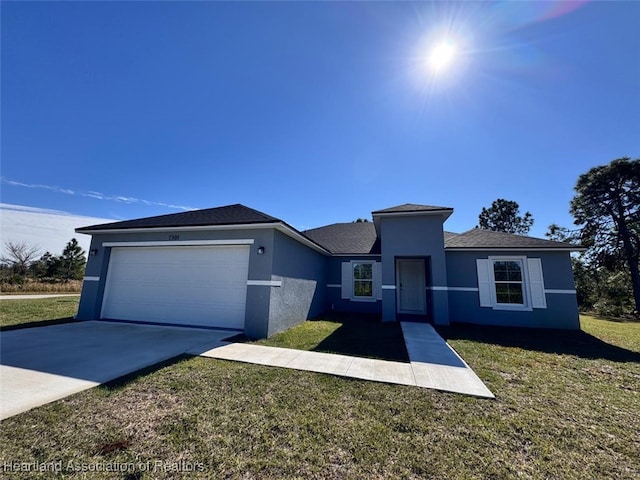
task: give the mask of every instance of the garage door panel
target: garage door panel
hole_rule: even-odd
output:
[[[209,246],[205,247],[114,247],[112,250],[103,304],[102,317],[107,318],[217,327],[244,328],[249,249],[245,246]]]

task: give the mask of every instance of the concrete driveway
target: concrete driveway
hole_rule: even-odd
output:
[[[0,420],[100,384],[173,357],[188,351],[195,354],[209,350],[219,345],[222,339],[232,336],[236,332],[190,328],[168,327],[97,321],[81,322],[0,332]]]

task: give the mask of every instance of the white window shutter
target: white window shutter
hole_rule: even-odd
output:
[[[529,282],[531,295],[531,303],[533,308],[539,308],[543,309],[547,308],[541,261],[541,258],[527,258]]]
[[[349,299],[352,297],[353,285],[352,268],[350,262],[342,262],[342,272],[341,287],[342,299]]]
[[[490,270],[490,266],[491,262],[487,259],[477,259],[477,270],[480,306],[483,307],[492,307],[493,305],[492,291],[491,284],[493,280]]]
[[[382,300],[382,280],[381,282],[382,275],[382,262],[374,262],[373,278],[373,282],[374,294],[377,300]]]

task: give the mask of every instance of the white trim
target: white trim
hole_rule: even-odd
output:
[[[100,277],[98,276],[84,276],[83,279],[83,281],[99,281],[100,279]]]
[[[342,285],[340,284],[327,284],[326,287],[329,288],[341,288]]]
[[[164,246],[213,246],[218,245],[222,246],[229,245],[250,245],[254,243],[254,239],[231,239],[227,240],[189,240],[167,241],[149,241],[127,242],[103,242],[102,247],[141,247]]]
[[[474,287],[459,287],[437,286],[428,286],[427,285],[426,290],[441,291],[455,291],[474,292],[478,292],[480,288]]]
[[[518,304],[500,304],[496,303],[492,308],[494,309],[492,310],[498,310],[521,311],[531,311],[534,309],[530,306]]]
[[[282,281],[280,280],[247,280],[247,285],[250,286],[260,286],[281,287],[282,285]]]
[[[575,289],[574,290],[570,289],[562,290],[564,289],[546,289],[544,290],[545,294],[575,294],[577,293]]]
[[[381,254],[366,254],[356,253],[353,253],[349,254],[331,254],[332,257],[349,257],[351,258],[356,257],[360,258],[361,257],[374,257],[378,258],[381,257]]]
[[[475,287],[448,287],[448,291],[469,292],[479,292],[479,288]]]
[[[394,290],[396,289],[396,285],[383,285],[381,286],[382,290]]]

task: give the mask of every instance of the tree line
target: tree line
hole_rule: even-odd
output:
[[[25,242],[17,242],[7,241],[4,245],[4,254],[0,259],[0,279],[3,283],[16,284],[23,284],[30,280],[54,282],[68,282],[72,280],[82,280],[86,263],[86,257],[84,251],[75,238],[72,238],[65,247],[61,255],[54,255],[47,251],[40,256],[40,249]]]
[[[549,226],[546,235],[551,240],[566,242],[585,247],[585,251],[571,257],[578,301],[581,309],[614,316],[631,315],[640,316],[640,275],[639,270],[640,248],[640,160],[623,157],[601,166],[594,167],[579,177],[574,188],[575,194],[570,203],[570,212],[574,219],[574,227],[570,228],[554,224]],[[483,208],[479,216],[478,228],[526,235],[533,224],[533,217],[529,211],[521,216],[516,202],[498,198],[489,208]]]

